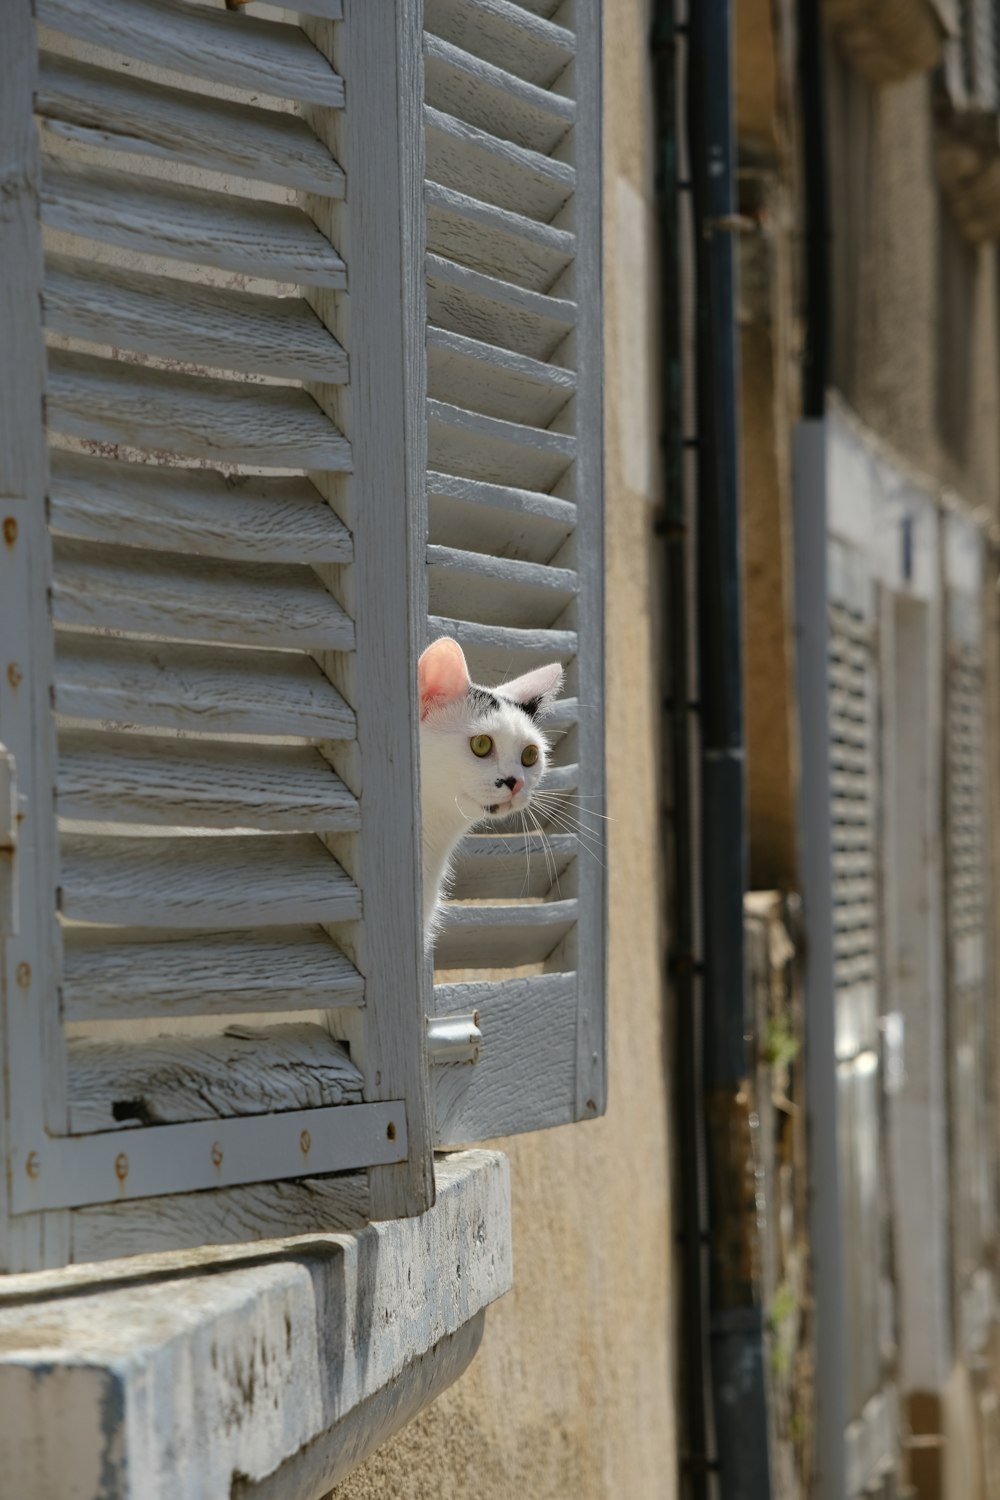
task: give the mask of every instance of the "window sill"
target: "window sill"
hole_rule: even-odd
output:
[[[421,1218],[369,1225],[355,1232],[129,1261],[0,1280],[0,1474],[22,1500],[158,1500],[189,1494],[215,1500],[315,1500],[457,1377],[473,1357],[482,1334],[486,1306],[511,1287],[510,1181],[505,1157],[495,1152],[467,1151],[437,1160],[437,1205]]]

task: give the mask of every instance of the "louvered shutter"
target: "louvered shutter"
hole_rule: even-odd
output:
[[[425,8],[425,118],[427,154],[428,554],[429,636],[454,635],[465,648],[474,680],[493,685],[545,661],[561,660],[567,671],[566,695],[549,721],[557,749],[545,784],[560,800],[536,816],[541,832],[524,833],[521,824],[466,840],[436,951],[436,1015],[477,1018],[482,1041],[477,1063],[436,1068],[437,1134],[444,1144],[597,1116],[604,1110],[604,920],[600,249],[600,12],[598,0],[560,7],[559,0],[427,0]]]
[[[950,101],[956,109],[995,112],[1000,106],[1000,27],[996,0],[960,0],[952,28],[954,37],[946,44],[944,76]]]
[[[422,626],[423,322],[419,27],[410,7],[354,3],[342,23],[340,0],[307,0],[263,18],[188,0],[38,0],[38,37],[27,0],[6,8],[0,80],[2,178],[18,186],[0,223],[0,493],[2,500],[0,737],[15,764],[21,814],[16,861],[21,925],[2,941],[6,1039],[0,1267],[27,1268],[137,1249],[330,1227],[362,1210],[376,1217],[421,1211],[433,1194],[425,1075],[413,669]],[[366,1180],[325,1175],[370,1167]]]
[[[984,1338],[993,1310],[980,1311],[982,1268],[991,1261],[996,1226],[995,1135],[993,993],[991,979],[989,821],[985,750],[987,732],[983,649],[982,540],[977,528],[954,514],[945,518],[946,631],[945,680],[945,810],[947,1007],[951,1129],[952,1257],[956,1341],[965,1354],[973,1354]]]

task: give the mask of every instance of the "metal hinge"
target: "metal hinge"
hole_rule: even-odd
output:
[[[432,1065],[477,1062],[483,1035],[479,1028],[480,1017],[478,1011],[466,1014],[427,1017],[427,1042],[429,1059]]]

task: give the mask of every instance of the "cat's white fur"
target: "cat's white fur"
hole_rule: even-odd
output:
[[[558,694],[564,673],[558,664],[546,665],[494,688],[481,688],[471,682],[464,654],[458,642],[442,637],[426,648],[419,661],[424,920],[426,941],[433,939],[440,901],[448,883],[453,857],[463,836],[479,824],[503,819],[528,806],[547,765],[549,747],[537,721]],[[490,753],[481,759],[472,752],[471,739],[486,734],[494,741]],[[529,745],[538,746],[536,764],[524,767],[521,756]]]

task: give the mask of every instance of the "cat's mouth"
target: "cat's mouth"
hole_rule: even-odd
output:
[[[494,816],[500,813],[506,813],[512,809],[514,799],[511,798],[502,803],[496,803],[489,805],[484,805],[484,810],[489,814]]]

